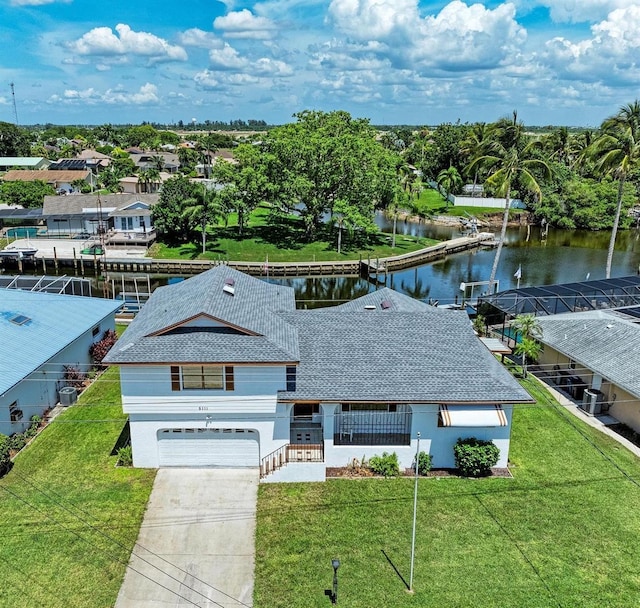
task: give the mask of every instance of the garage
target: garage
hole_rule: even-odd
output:
[[[158,430],[159,467],[259,467],[259,436],[256,430],[226,428],[222,429],[206,428],[175,428]]]

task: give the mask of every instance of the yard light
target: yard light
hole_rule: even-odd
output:
[[[332,589],[325,590],[325,594],[330,598],[332,604],[337,604],[338,583],[337,572],[340,565],[339,559],[336,558],[332,559],[333,575]]]

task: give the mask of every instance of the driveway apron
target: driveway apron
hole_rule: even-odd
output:
[[[259,480],[258,469],[167,469],[158,471],[136,545],[133,550],[115,608],[146,608],[196,606],[203,608],[252,606],[254,568],[257,491]]]

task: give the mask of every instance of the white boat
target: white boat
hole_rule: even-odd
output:
[[[0,258],[17,259],[32,259],[38,251],[36,248],[30,247],[15,247],[9,246],[4,249],[0,251]]]

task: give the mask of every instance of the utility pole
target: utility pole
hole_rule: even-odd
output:
[[[15,124],[17,127],[18,123],[18,118],[16,101],[15,96],[14,83],[12,82],[11,81],[10,86],[12,95],[13,107],[15,120]]]

